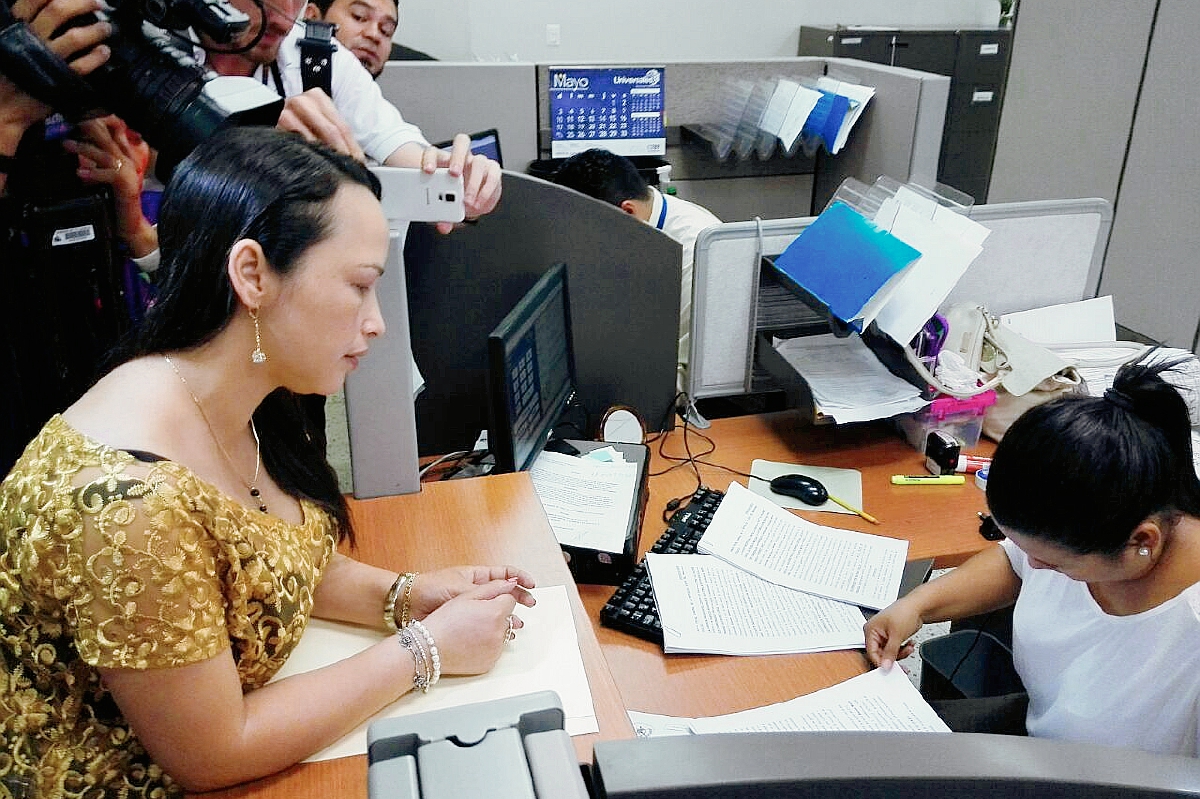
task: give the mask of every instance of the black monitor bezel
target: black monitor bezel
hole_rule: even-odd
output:
[[[512,430],[511,405],[511,385],[509,380],[507,360],[510,349],[509,342],[516,340],[536,317],[539,310],[561,286],[563,300],[564,328],[567,339],[567,354],[569,385],[558,415],[548,415],[538,432],[539,437],[548,438],[558,423],[558,417],[574,394],[576,375],[572,336],[569,288],[566,265],[559,262],[550,267],[537,281],[489,335],[487,347],[488,361],[488,393],[489,415],[488,446],[494,458],[493,473],[503,473],[526,470],[531,466],[541,449],[535,449],[525,464],[517,464]]]
[[[472,152],[475,152],[474,147],[475,143],[480,140],[489,137],[494,138],[495,149],[497,156],[496,161],[503,169],[503,154],[499,131],[495,128],[490,128],[469,134],[472,146]],[[448,140],[432,145],[439,149],[448,149],[453,145],[453,140]]]

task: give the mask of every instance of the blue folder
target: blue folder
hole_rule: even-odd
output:
[[[828,308],[833,315],[846,323],[854,323],[865,305],[892,277],[919,258],[921,253],[875,225],[845,203],[838,201],[832,204],[803,231],[773,263],[782,281],[802,296],[810,295]]]
[[[801,132],[801,138],[807,141],[818,139],[824,144],[827,151],[831,150],[845,117],[849,110],[849,100],[846,96],[822,90],[822,95],[807,118]]]

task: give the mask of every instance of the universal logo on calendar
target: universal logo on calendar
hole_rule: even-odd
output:
[[[618,75],[613,78],[613,83],[617,85],[656,86],[661,82],[662,77],[660,71],[656,69],[650,69],[643,75],[638,77]]]

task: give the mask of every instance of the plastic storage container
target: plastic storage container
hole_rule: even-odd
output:
[[[932,401],[929,407],[919,412],[898,415],[895,419],[898,427],[910,444],[920,453],[924,455],[927,435],[934,430],[942,430],[956,437],[964,449],[977,445],[982,432],[983,420],[988,408],[996,403],[995,391],[990,390],[969,399],[960,399],[952,397],[940,397]]]

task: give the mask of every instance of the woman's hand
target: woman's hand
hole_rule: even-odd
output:
[[[147,254],[157,246],[157,238],[152,225],[143,214],[141,200],[144,179],[151,157],[151,150],[140,135],[128,127],[119,117],[111,116],[89,120],[79,125],[79,138],[63,141],[64,148],[78,156],[79,162],[77,173],[83,182],[91,184],[110,184],[114,189],[118,222],[118,232],[136,258]]]
[[[509,640],[509,630],[519,629],[523,624],[519,618],[512,615],[518,596],[528,601],[523,604],[532,604],[532,598],[508,579],[496,579],[462,593],[447,601],[429,615],[423,622],[433,637],[439,651],[442,673],[465,675],[484,673],[493,667]]]
[[[912,653],[914,646],[909,639],[920,629],[923,623],[915,603],[902,598],[873,616],[864,626],[867,659],[874,665],[888,670],[896,660],[906,657]]]
[[[526,589],[536,587],[533,578],[525,571],[511,567],[461,566],[441,569],[433,572],[421,572],[416,578],[410,594],[410,612],[414,618],[423,619],[454,598],[487,584],[499,582],[507,584],[508,590],[516,602],[532,607],[536,602]]]

